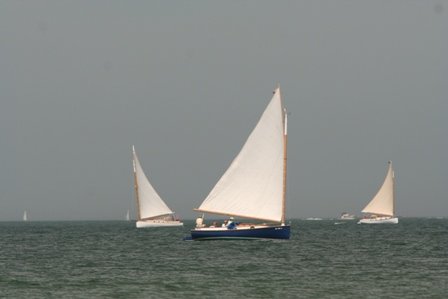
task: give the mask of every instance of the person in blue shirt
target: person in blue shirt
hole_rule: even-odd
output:
[[[234,219],[235,218],[231,217],[230,218],[227,222],[226,227],[229,229],[235,229],[237,225],[234,221]]]

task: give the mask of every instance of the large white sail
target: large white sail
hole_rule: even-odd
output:
[[[377,193],[373,198],[362,211],[364,213],[377,214],[375,215],[394,216],[394,173],[392,167],[392,163],[393,162],[389,161],[389,168],[382,186]]]
[[[279,88],[277,88],[271,100],[260,119],[241,150],[224,174],[197,210],[217,214],[230,215],[279,222],[284,220],[283,198],[285,157],[285,140],[286,128],[284,120],[284,113]]]
[[[137,201],[138,207],[138,220],[153,218],[158,216],[165,215],[174,213],[170,209],[161,198],[155,190],[150,183],[143,170],[141,166],[134,148],[133,146],[133,163],[136,182]]]

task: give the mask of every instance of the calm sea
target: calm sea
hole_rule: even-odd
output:
[[[116,221],[108,222],[0,222],[0,298],[286,298],[448,298],[448,219],[400,219],[399,225],[357,225],[355,221],[324,221],[292,220],[292,239],[288,241],[183,241],[194,221],[187,221],[184,228],[135,229],[133,222]]]

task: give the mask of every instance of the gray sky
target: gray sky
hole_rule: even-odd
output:
[[[396,171],[397,213],[403,216],[448,216],[448,1],[103,1],[31,1],[3,0],[0,6],[0,220],[19,220],[25,208],[33,220],[122,219],[127,209],[134,211],[130,145],[135,144],[143,167],[161,196],[183,219],[197,216],[192,210],[200,204],[236,155],[266,106],[277,83],[281,84],[285,104],[290,112],[287,217],[336,217],[343,211],[358,213],[375,193],[383,181],[388,160],[392,160]]]

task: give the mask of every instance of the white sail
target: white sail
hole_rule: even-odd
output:
[[[28,221],[27,211],[25,210],[23,214],[23,221]]]
[[[130,212],[128,208],[125,218],[127,221],[130,221]]]
[[[286,126],[284,120],[284,113],[279,88],[277,88],[271,100],[260,119],[241,150],[224,174],[197,210],[211,213],[237,216],[279,222],[284,221],[284,192],[285,142]]]
[[[373,198],[362,211],[364,213],[377,214],[375,215],[394,216],[394,173],[392,167],[392,162],[389,161],[389,167],[383,184],[377,193]]]
[[[133,162],[136,184],[137,199],[138,209],[138,220],[148,219],[163,215],[174,214],[170,209],[164,202],[155,190],[150,183],[143,170],[141,166],[134,148],[133,146]]]

